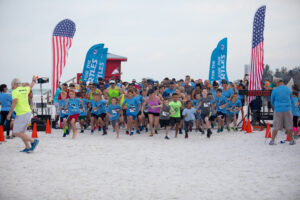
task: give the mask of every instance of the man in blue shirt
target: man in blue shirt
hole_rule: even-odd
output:
[[[174,92],[175,94],[175,83],[173,82],[171,82],[169,88],[166,88],[162,96],[163,96],[163,98],[167,97],[168,96],[172,96],[173,94]]]
[[[7,94],[7,85],[3,84],[0,87],[0,95],[1,113],[1,126],[3,126],[7,133],[6,139],[11,139],[10,134],[10,120],[7,120],[7,116],[9,112],[11,107],[12,99],[11,95]]]
[[[272,91],[271,98],[271,102],[274,108],[273,130],[272,135],[272,139],[269,144],[272,145],[276,144],[274,143],[278,130],[282,130],[284,127],[290,139],[290,145],[294,145],[295,143],[292,134],[293,121],[292,116],[291,109],[292,95],[292,91],[288,87],[284,85],[283,80],[279,80],[277,84],[277,87]]]

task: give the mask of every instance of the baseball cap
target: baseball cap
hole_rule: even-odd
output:
[[[115,81],[114,80],[110,80],[109,83],[111,84],[115,84]]]

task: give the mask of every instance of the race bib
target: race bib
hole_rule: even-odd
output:
[[[134,107],[130,107],[129,111],[132,112],[136,112],[136,107],[132,106]]]
[[[117,114],[117,110],[113,109],[112,112],[112,114]]]
[[[62,110],[63,115],[64,114],[67,114],[68,112],[68,110]]]
[[[162,114],[164,116],[169,116],[169,112],[167,112],[163,111]]]
[[[210,103],[205,103],[204,102],[203,107],[209,107],[210,105]]]
[[[80,110],[81,113],[84,112],[82,108]]]

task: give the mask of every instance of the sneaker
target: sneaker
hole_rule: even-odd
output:
[[[154,134],[152,133],[148,136],[152,137]]]
[[[231,129],[235,132],[238,131],[236,127],[234,127]]]
[[[186,132],[185,136],[186,140],[188,138],[188,134]]]
[[[127,129],[126,134],[127,135],[129,135],[129,131]]]
[[[69,135],[69,129],[66,129],[66,135]]]
[[[140,130],[137,129],[136,132],[138,134],[140,134]]]
[[[179,134],[182,134],[182,129],[180,128],[179,130]]]
[[[26,147],[25,149],[20,151],[20,152],[29,153],[31,152],[30,148],[27,149]]]
[[[94,129],[91,129],[91,134],[95,133],[94,132]]]
[[[205,133],[203,129],[201,128],[199,128],[199,130],[203,135]]]
[[[8,135],[7,134],[6,139],[13,139],[13,137]]]
[[[158,132],[159,131],[155,130],[155,134],[158,134]]]
[[[220,131],[223,132],[224,128],[222,125]]]
[[[102,130],[101,127],[98,127],[98,131],[100,132]]]
[[[217,132],[218,133],[222,132],[222,130],[220,129],[218,129]]]
[[[189,131],[192,132],[192,127],[190,127]]]
[[[230,128],[231,127],[227,126],[227,131],[230,132]]]
[[[207,136],[209,139],[212,134],[212,132],[209,128],[207,131]]]
[[[107,135],[107,131],[105,127],[103,127],[103,134],[101,135]]]
[[[165,136],[165,139],[169,140],[169,137],[167,136]]]
[[[62,137],[66,137],[67,134],[65,132]]]
[[[272,139],[269,143],[269,145],[275,145],[274,141]]]
[[[130,135],[131,137],[134,133],[132,130],[130,133]]]
[[[148,128],[145,128],[145,131],[148,132]]]
[[[295,145],[296,144],[295,140],[292,140],[288,143],[291,145]]]
[[[39,140],[35,139],[34,140],[33,144],[32,142],[31,145],[30,151],[34,151],[38,144],[39,144]]]
[[[80,133],[84,133],[84,132],[83,128],[80,132]]]

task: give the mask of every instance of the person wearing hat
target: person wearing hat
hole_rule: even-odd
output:
[[[119,101],[119,98],[121,94],[122,93],[121,88],[117,87],[115,81],[116,80],[110,80],[109,82],[110,86],[105,90],[106,96],[110,97],[109,98],[109,106],[111,103],[111,101],[113,97],[117,98]]]

